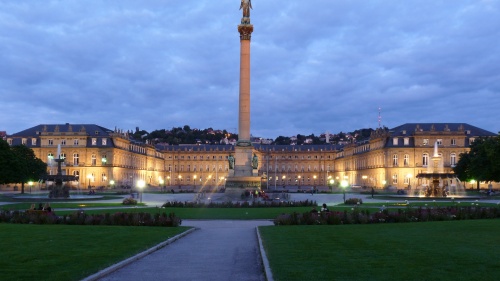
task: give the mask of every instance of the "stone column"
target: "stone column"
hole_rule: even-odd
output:
[[[249,24],[242,24],[237,27],[240,34],[240,77],[239,100],[239,114],[238,133],[239,135],[238,146],[251,146],[250,137],[250,46],[251,34],[253,31],[253,25]]]

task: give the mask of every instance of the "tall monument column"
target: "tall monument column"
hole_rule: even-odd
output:
[[[240,35],[240,75],[238,125],[238,141],[235,147],[234,157],[230,156],[230,170],[229,175],[226,181],[226,194],[230,197],[239,197],[242,192],[249,189],[260,189],[260,178],[257,171],[258,165],[258,161],[257,156],[253,154],[253,148],[250,137],[250,47],[251,35],[253,31],[253,26],[250,22],[250,9],[252,9],[251,0],[241,0],[240,10],[244,13],[239,26],[238,24],[238,31]]]
[[[245,146],[251,145],[250,140],[250,48],[251,34],[253,31],[253,25],[249,24],[242,24],[237,27],[240,34],[240,76],[239,99],[239,125],[238,129],[239,139],[238,144]]]

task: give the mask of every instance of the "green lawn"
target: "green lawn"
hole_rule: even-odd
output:
[[[467,221],[363,225],[262,227],[260,229],[275,280],[478,280],[498,280],[498,262],[500,255],[497,246],[500,242],[500,220],[473,220]]]
[[[0,280],[4,281],[11,280],[79,280],[113,264],[143,251],[188,229],[184,227],[141,227],[99,226],[51,225],[25,225],[0,223],[0,239],[2,247],[0,253]]]
[[[136,208],[120,209],[98,210],[86,210],[86,214],[97,214],[123,212],[130,212],[171,213],[175,213],[176,216],[182,219],[234,219],[238,220],[259,219],[275,219],[279,214],[286,213],[298,212],[300,213],[310,211],[312,207],[291,207],[269,208],[187,208],[179,207],[159,208],[153,207],[155,208]],[[75,211],[56,211],[56,214],[62,215],[71,213]]]

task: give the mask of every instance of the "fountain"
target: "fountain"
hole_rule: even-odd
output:
[[[57,199],[62,198],[66,199],[69,198],[69,181],[73,181],[77,180],[77,176],[63,175],[62,172],[61,165],[64,161],[64,159],[61,159],[61,148],[58,144],[57,153],[57,159],[53,159],[57,164],[57,175],[48,175],[43,179],[47,182],[52,180],[53,184],[49,186],[49,198]]]
[[[427,171],[423,173],[419,173],[416,177],[421,182],[427,182],[420,185],[410,191],[410,196],[419,197],[465,197],[465,189],[454,173],[450,172],[445,172],[442,161],[442,156],[439,155],[438,150],[438,143],[435,141],[434,148],[434,152],[431,158],[433,165],[428,167]]]

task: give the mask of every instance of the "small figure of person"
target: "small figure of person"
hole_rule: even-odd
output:
[[[45,203],[45,207],[44,205],[43,210],[47,212],[51,212],[52,210],[49,203]]]
[[[40,202],[37,210],[43,210],[43,204],[41,203]]]
[[[371,189],[371,198],[373,199],[374,198],[374,194],[375,192],[373,186]]]
[[[30,209],[28,210],[36,210],[36,205],[33,203],[32,202]]]
[[[322,205],[321,212],[329,212],[329,210],[326,204],[324,202]]]
[[[314,187],[311,187],[311,195],[314,195]]]

